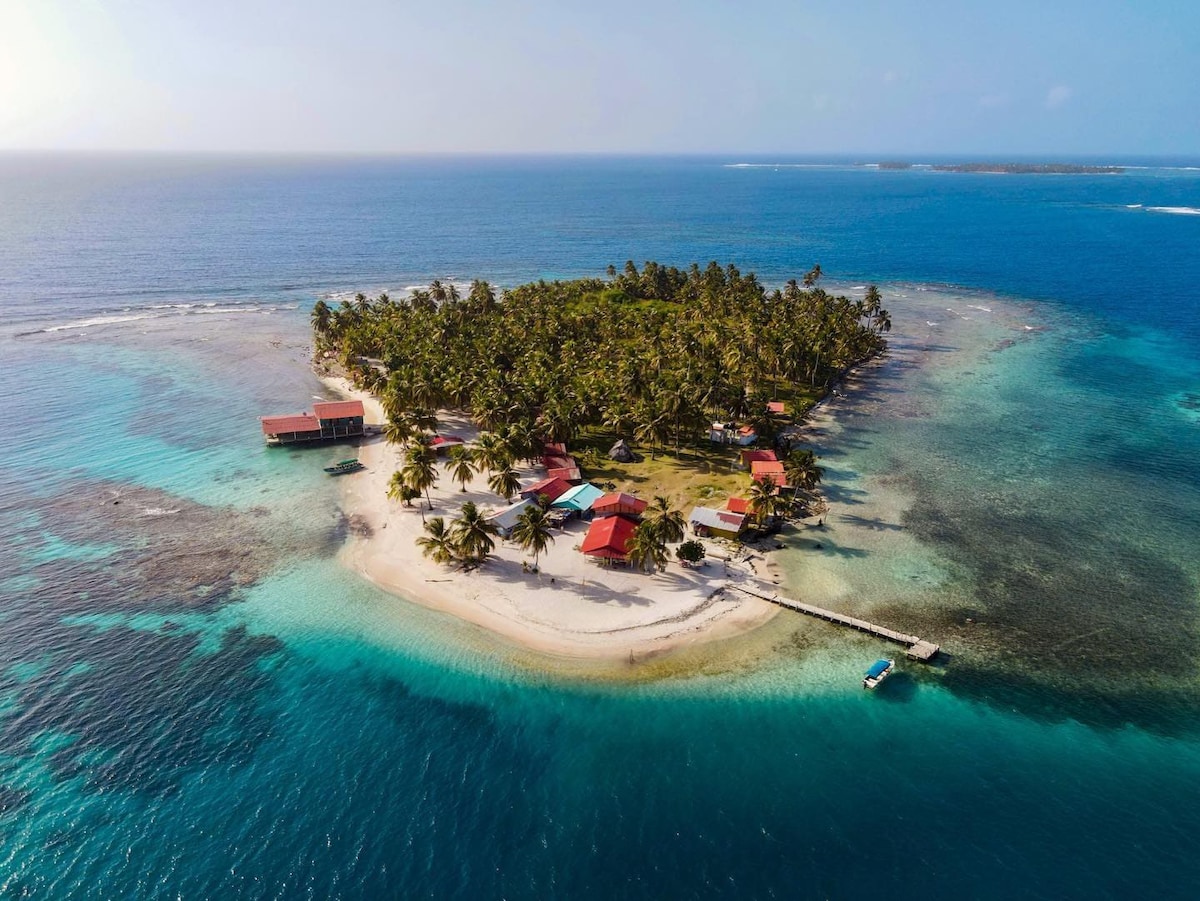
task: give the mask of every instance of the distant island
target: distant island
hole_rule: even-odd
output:
[[[771,585],[773,534],[788,519],[823,515],[818,458],[799,444],[798,419],[850,369],[883,352],[891,322],[873,285],[859,300],[829,293],[819,287],[820,267],[771,290],[750,273],[712,263],[683,270],[648,262],[640,269],[631,262],[601,278],[526,284],[500,292],[477,280],[462,297],[453,285],[435,282],[402,298],[359,298],[334,307],[319,301],[312,312],[317,370],[332,389],[361,400],[382,433],[360,444],[361,471],[341,476],[350,537],[343,559],[383,588],[486,627],[521,644],[562,656],[622,661],[752,629],[778,612],[772,603],[725,593],[727,583]]]
[[[998,174],[1122,174],[1125,170],[1123,166],[1100,166],[1062,163],[1019,163],[969,162],[953,164],[937,164],[927,167],[934,171],[966,173]],[[879,170],[904,170],[913,168],[914,164],[906,161],[887,160],[875,164]]]

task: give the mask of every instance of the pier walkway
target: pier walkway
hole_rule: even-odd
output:
[[[928,663],[940,650],[940,646],[914,635],[903,633],[863,620],[813,605],[780,596],[774,593],[768,594],[737,584],[727,583],[726,589],[739,592],[768,602],[836,624],[848,627],[890,641],[907,646],[906,654],[908,658]]]

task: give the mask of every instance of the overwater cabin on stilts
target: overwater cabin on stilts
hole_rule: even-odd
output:
[[[262,430],[269,445],[279,445],[310,442],[343,440],[349,438],[361,437],[364,433],[364,408],[361,400],[314,403],[312,413],[261,417]]]

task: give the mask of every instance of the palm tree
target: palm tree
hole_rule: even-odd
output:
[[[312,326],[319,340],[322,340],[328,336],[332,319],[332,311],[324,300],[318,300],[314,306],[311,315],[311,320]]]
[[[387,491],[387,495],[390,499],[403,501],[404,505],[411,507],[411,501],[413,497],[419,495],[419,491],[414,495],[411,488],[406,481],[404,475],[403,471],[395,471],[391,477]]]
[[[652,525],[653,529],[658,533],[665,543],[673,543],[682,541],[686,533],[686,527],[684,517],[681,511],[677,509],[672,509],[666,497],[657,494],[643,515],[644,521]]]
[[[785,469],[789,483],[803,489],[810,490],[820,482],[823,475],[823,470],[816,462],[817,458],[814,452],[808,449],[795,449],[789,455],[785,463]]]
[[[383,434],[386,441],[393,444],[401,445],[407,443],[414,435],[412,424],[406,416],[393,417],[389,416]]]
[[[495,493],[504,497],[506,501],[511,500],[512,496],[520,491],[520,479],[517,473],[511,466],[511,462],[505,461],[504,466],[492,473],[488,480],[488,486]]]
[[[451,526],[454,544],[464,561],[477,565],[483,562],[495,547],[494,535],[498,534],[496,526],[487,519],[472,502],[467,502],[462,507],[461,513]]]
[[[458,559],[458,552],[456,542],[451,530],[442,516],[432,518],[425,522],[424,529],[427,534],[417,538],[416,543],[422,550],[423,555],[432,559],[436,564],[448,564],[454,562]]]
[[[460,491],[465,492],[467,483],[472,479],[476,472],[474,456],[472,449],[466,446],[456,446],[449,451],[449,471],[452,479],[460,484]]]
[[[777,492],[777,484],[771,476],[767,475],[760,481],[754,483],[751,487],[749,494],[749,508],[754,514],[756,523],[760,528],[769,516],[774,516],[786,507],[786,502]]]
[[[509,454],[501,437],[493,432],[483,432],[476,439],[473,450],[476,463],[483,469],[493,472],[508,467]]]
[[[642,522],[635,528],[627,543],[627,558],[632,565],[648,573],[657,567],[665,566],[667,560],[666,545],[659,533],[651,522]]]
[[[531,551],[534,555],[534,565],[537,569],[539,554],[545,551],[549,544],[554,542],[554,536],[551,531],[549,517],[544,510],[536,506],[531,506],[522,512],[512,530],[512,538],[526,551]]]
[[[422,444],[410,445],[406,454],[405,462],[401,470],[404,482],[416,491],[425,493],[429,509],[433,509],[429,491],[437,483],[437,472],[435,464],[435,455],[432,449]]]

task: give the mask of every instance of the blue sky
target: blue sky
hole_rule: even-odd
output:
[[[0,0],[0,148],[362,152],[603,152],[967,154],[1200,154],[1200,3],[1098,0],[1091,2],[854,2],[611,2],[308,0],[271,3],[242,0]]]

